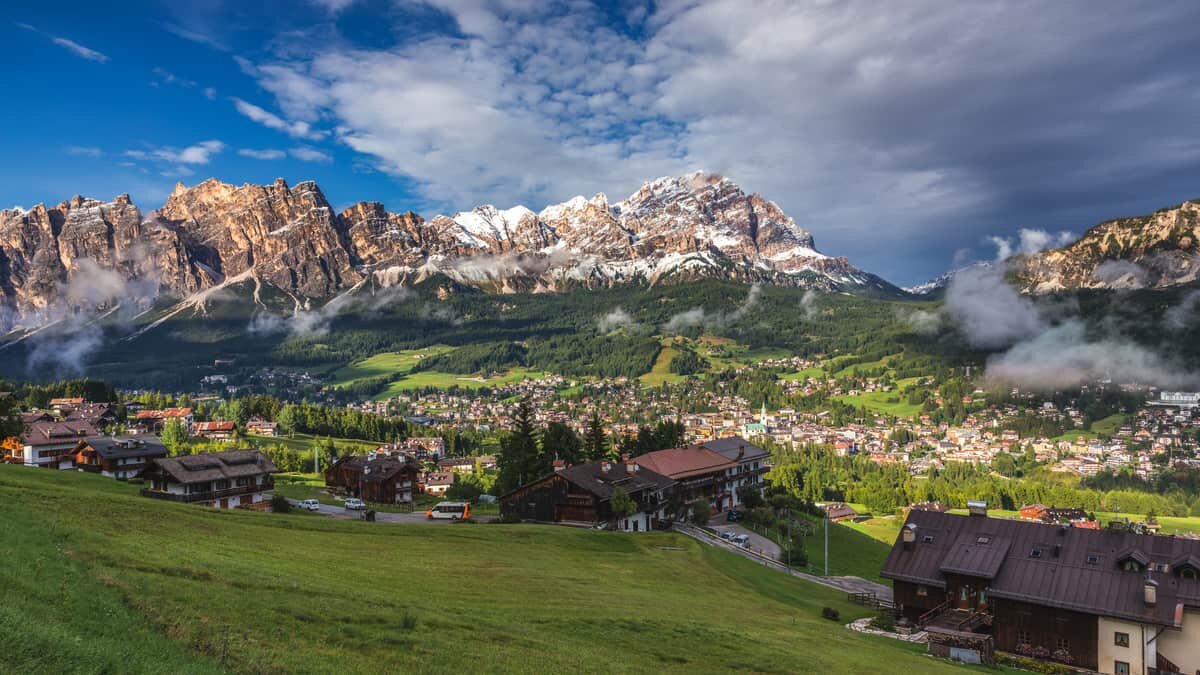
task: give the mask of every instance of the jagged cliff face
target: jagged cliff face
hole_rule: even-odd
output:
[[[1166,287],[1196,281],[1200,276],[1200,201],[1189,201],[1175,207],[1161,210],[1149,215],[1108,221],[1091,228],[1080,239],[1066,247],[1014,258],[1011,262],[1014,276],[1026,290],[1036,293],[1046,293],[1064,289],[1085,288],[1145,288]]]
[[[97,268],[177,296],[186,296],[233,279],[253,277],[291,294],[300,306],[367,281],[386,286],[417,281],[439,273],[463,283],[498,291],[553,290],[572,284],[595,286],[634,281],[655,283],[666,280],[717,277],[832,289],[887,283],[838,259],[817,252],[811,235],[767,199],[746,193],[726,177],[697,173],[652,181],[626,199],[612,205],[603,193],[550,206],[537,213],[522,206],[502,210],[489,205],[427,220],[412,212],[393,213],[377,202],[361,202],[336,214],[315,183],[232,186],[212,179],[190,188],[179,185],[160,209],[144,214],[123,194],[107,204],[79,197],[53,207],[0,210],[0,292],[9,309],[24,314],[64,301],[64,290]],[[104,297],[101,303],[120,303],[120,297]],[[80,302],[98,302],[87,294]]]

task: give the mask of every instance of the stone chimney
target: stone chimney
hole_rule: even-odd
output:
[[[1156,605],[1157,597],[1157,590],[1158,584],[1150,576],[1149,572],[1147,572],[1147,577],[1144,582],[1143,587],[1143,594],[1144,604],[1148,607],[1153,607]]]
[[[969,514],[971,516],[976,516],[987,517],[988,513],[987,501],[968,501],[967,505]]]

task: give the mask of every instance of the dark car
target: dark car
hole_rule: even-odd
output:
[[[728,510],[726,518],[728,522],[737,522],[743,520],[743,514],[740,510],[733,509]]]

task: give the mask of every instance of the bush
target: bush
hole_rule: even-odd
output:
[[[1052,662],[1042,661],[1015,655],[996,652],[996,665],[1017,668],[1028,671],[1042,673],[1049,675],[1069,675],[1075,671],[1068,666]]]
[[[690,504],[693,523],[699,526],[707,526],[711,510],[708,500],[703,497],[694,501]]]
[[[829,607],[824,607],[822,610],[822,617],[829,620],[836,621],[840,619],[840,613],[836,609]]]
[[[276,513],[287,513],[291,511],[292,505],[283,495],[274,495],[272,498],[270,503],[272,511]]]
[[[872,627],[887,632],[895,632],[896,627],[896,623],[894,615],[887,613],[883,613],[872,620]]]
[[[509,513],[502,513],[500,517],[490,522],[508,524],[517,524],[523,522],[519,514],[511,512]]]
[[[405,608],[401,618],[401,628],[404,630],[413,630],[417,624],[417,618]]]
[[[743,492],[739,492],[743,508],[747,510],[752,510],[764,506],[766,502],[762,495],[757,489],[749,488]]]

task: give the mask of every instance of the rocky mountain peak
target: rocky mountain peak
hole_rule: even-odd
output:
[[[426,220],[414,212],[390,212],[379,202],[361,201],[335,214],[317,183],[306,180],[291,186],[281,178],[266,185],[235,185],[211,178],[191,187],[179,182],[161,207],[144,215],[126,194],[106,203],[79,196],[52,208],[0,211],[0,254],[11,262],[0,274],[0,293],[10,308],[20,312],[54,303],[86,258],[121,275],[141,275],[156,281],[164,291],[182,297],[228,280],[250,276],[290,294],[299,306],[330,297],[370,277],[382,285],[409,283],[434,273],[496,291],[551,290],[574,284],[589,286],[711,277],[833,288],[885,282],[815,250],[811,235],[771,201],[745,192],[727,177],[702,171],[650,181],[615,205],[602,193],[550,205],[537,213],[522,205],[506,208],[487,205]],[[135,255],[140,262],[135,270],[128,263]]]

